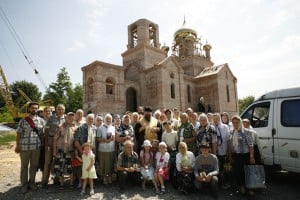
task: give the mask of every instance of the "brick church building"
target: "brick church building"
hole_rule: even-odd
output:
[[[151,105],[153,109],[178,107],[181,111],[191,106],[195,111],[216,112],[221,112],[225,111],[231,114],[238,112],[237,91],[237,80],[231,71],[227,63],[215,66],[211,59],[210,52],[212,47],[208,44],[202,45],[196,31],[190,28],[186,27],[185,20],[182,26],[174,34],[174,39],[171,47],[161,45],[159,41],[159,26],[153,22],[146,19],[140,19],[128,26],[128,41],[127,50],[121,54],[123,59],[123,66],[115,65],[96,60],[82,68],[83,76],[83,107],[85,112],[102,113],[108,112],[121,114],[127,111],[135,111],[138,105]]]

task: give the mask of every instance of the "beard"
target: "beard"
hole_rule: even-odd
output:
[[[149,115],[145,115],[144,117],[146,121],[150,122],[151,118],[151,116]]]

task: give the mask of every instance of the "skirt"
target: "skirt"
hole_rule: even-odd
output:
[[[151,167],[147,169],[146,169],[143,167],[141,167],[141,173],[145,180],[153,180],[154,176],[153,175],[154,171],[153,167]]]
[[[162,176],[164,180],[169,180],[169,174],[166,170],[168,169],[166,168],[161,168],[160,170],[159,168],[158,174]]]
[[[59,176],[68,175],[72,174],[72,170],[71,155],[69,152],[65,152],[61,149],[59,149],[54,160],[54,172],[56,176]]]

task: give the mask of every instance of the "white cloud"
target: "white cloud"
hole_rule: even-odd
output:
[[[71,47],[67,48],[68,53],[69,52],[73,52],[76,51],[80,49],[82,49],[86,47],[86,45],[83,41],[75,40],[72,45]]]

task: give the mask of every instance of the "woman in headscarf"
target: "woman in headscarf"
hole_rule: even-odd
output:
[[[112,117],[110,114],[106,114],[104,118],[104,125],[100,127],[101,128],[97,130],[97,141],[99,144],[98,151],[100,155],[100,174],[103,178],[103,183],[104,185],[111,184],[112,182],[112,174],[114,165],[115,155],[115,128],[112,124]]]
[[[126,114],[122,118],[122,122],[120,126],[116,129],[116,141],[118,145],[117,146],[117,155],[119,155],[123,150],[124,152],[124,142],[127,140],[129,140],[134,143],[135,141],[135,137],[133,128],[130,122],[130,116]]]
[[[178,147],[179,151],[176,156],[176,160],[177,178],[178,190],[183,193],[186,194],[192,189],[193,181],[193,169],[195,162],[195,158],[194,154],[190,151],[188,151],[187,144],[184,142],[180,142]]]
[[[231,131],[231,133],[232,137],[231,142],[231,151],[233,162],[233,173],[235,174],[237,185],[238,186],[241,193],[244,194],[246,193],[245,182],[245,180],[244,165],[251,164],[255,164],[254,154],[253,141],[251,134],[251,132],[243,127],[241,118],[237,115],[232,116],[233,131]],[[254,191],[249,191],[250,195]]]
[[[203,113],[204,114],[199,115],[200,125],[197,135],[198,148],[199,150],[199,145],[204,142],[207,142],[211,148],[211,152],[216,155],[217,151],[217,133],[215,127],[209,123],[209,121],[207,115]],[[199,151],[198,149],[197,154]]]
[[[74,113],[70,112],[67,116],[67,120],[59,127],[58,128],[54,136],[53,145],[54,168],[55,175],[59,177],[60,185],[60,190],[64,190],[64,175],[71,175],[72,173],[71,158],[71,154],[74,150],[73,144],[74,140],[75,125],[74,122]],[[73,183],[72,176],[70,181],[72,186]]]

